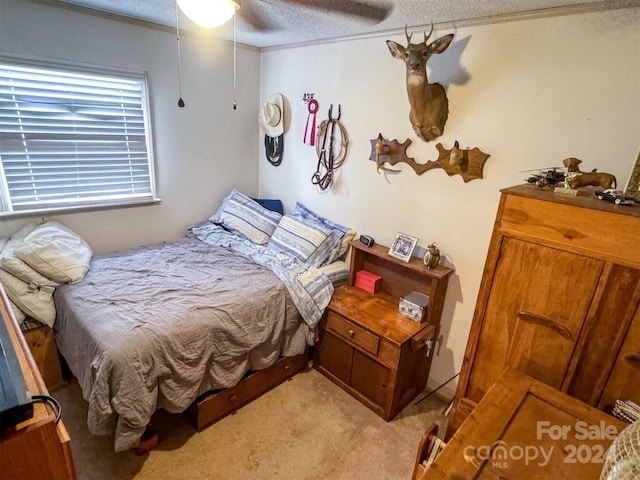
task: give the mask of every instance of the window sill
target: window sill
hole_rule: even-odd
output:
[[[16,219],[30,217],[40,217],[97,211],[125,208],[158,205],[163,201],[159,198],[154,198],[137,201],[128,201],[125,203],[110,203],[81,206],[74,206],[35,210],[31,210],[4,212],[0,212],[0,220]]]

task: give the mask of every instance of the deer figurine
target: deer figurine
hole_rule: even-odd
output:
[[[426,64],[431,55],[443,53],[450,44],[454,35],[450,34],[434,40],[431,44],[427,43],[433,31],[433,23],[429,35],[424,32],[424,43],[411,44],[412,35],[408,34],[405,26],[405,33],[407,40],[406,47],[387,39],[387,45],[393,57],[406,63],[406,84],[408,97],[410,105],[410,120],[417,136],[425,141],[430,141],[442,135],[444,131],[444,127],[448,117],[448,100],[443,86],[438,83],[430,84],[427,77]]]

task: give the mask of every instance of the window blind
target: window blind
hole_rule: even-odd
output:
[[[116,77],[0,63],[0,153],[5,211],[34,210],[135,200],[151,199],[155,196],[146,119],[147,111],[144,78]]]

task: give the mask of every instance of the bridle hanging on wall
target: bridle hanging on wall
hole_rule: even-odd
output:
[[[328,113],[328,119],[321,122],[318,128],[316,143],[316,151],[318,155],[318,160],[316,172],[313,175],[311,180],[313,184],[318,186],[321,190],[325,190],[331,186],[333,181],[334,173],[343,163],[348,153],[349,140],[348,135],[344,126],[340,121],[341,115],[341,104],[338,105],[338,114],[337,118],[333,118],[333,104],[331,104]],[[335,145],[336,126],[337,126],[341,142],[340,148],[336,153],[334,143]],[[329,137],[327,146],[327,136]]]

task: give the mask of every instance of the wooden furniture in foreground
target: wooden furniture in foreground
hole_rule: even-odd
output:
[[[420,443],[417,453],[413,471],[412,480],[419,480],[430,465],[435,459],[445,444],[439,439],[438,434],[439,426],[433,422],[426,430]]]
[[[449,277],[454,270],[441,266],[431,270],[425,267],[422,260],[414,257],[408,264],[388,255],[388,248],[378,245],[367,247],[355,240],[352,245],[349,284],[337,288],[320,324],[319,342],[314,351],[314,367],[388,422],[425,388],[432,359],[434,340],[437,334]],[[425,322],[418,323],[399,314],[399,299],[415,290],[431,297]],[[374,295],[354,286],[356,273],[363,269],[382,277],[381,290]]]
[[[627,424],[578,400],[514,370],[506,369],[471,413],[422,476],[421,480],[466,479],[526,479],[530,480],[563,479],[597,480],[603,467],[606,452],[615,437]]]
[[[59,356],[55,341],[55,337],[53,329],[43,324],[42,326],[23,331],[24,337],[29,347],[30,351],[47,387],[48,391],[54,391],[67,385],[62,373],[61,365]]]
[[[74,479],[76,476],[69,435],[61,421],[56,423],[53,408],[43,403],[33,403],[34,413],[33,417],[6,430],[0,440],[0,477],[8,479]],[[4,289],[0,286],[1,299],[0,304],[0,312],[9,332],[27,387],[31,395],[48,395],[48,390],[10,308]]]
[[[186,410],[198,432],[237,410],[254,399],[265,393],[306,368],[309,361],[309,353],[304,353],[293,357],[281,357],[274,365],[262,370],[249,372],[236,386],[206,393],[200,397]]]
[[[619,206],[597,199],[591,190],[581,191],[579,196],[565,196],[527,184],[502,190],[501,197],[456,394],[453,411],[448,423],[447,438],[458,428],[506,367],[512,367],[592,406],[609,411],[616,399],[640,401],[640,206]]]

